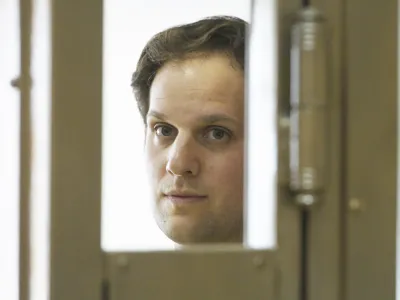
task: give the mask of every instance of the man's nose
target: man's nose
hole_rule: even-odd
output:
[[[168,153],[168,161],[166,167],[166,171],[172,175],[177,176],[197,176],[200,170],[200,165],[196,143],[192,138],[178,135],[175,139],[174,143],[172,144]]]

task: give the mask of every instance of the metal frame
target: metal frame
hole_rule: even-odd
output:
[[[28,300],[30,287],[30,257],[31,253],[30,248],[31,244],[30,233],[30,211],[31,205],[30,201],[31,183],[31,41],[32,19],[32,4],[31,0],[19,0],[20,13],[19,17],[20,29],[20,57],[21,61],[20,66],[20,76],[12,81],[10,84],[20,90],[20,118],[21,122],[20,131],[20,203],[19,227],[20,229],[19,244],[19,296],[21,300]]]
[[[310,0],[312,4],[323,10],[329,21],[332,37],[332,66],[331,133],[330,185],[324,204],[311,215],[309,254],[309,299],[330,299],[334,300],[355,299],[396,299],[396,268],[397,154],[397,71],[398,51],[397,47],[398,9],[397,1],[393,0],[379,2],[368,0],[350,0],[334,1]]]
[[[344,116],[343,112],[345,99],[342,92],[346,84],[344,73],[343,33],[345,28],[343,9],[344,0],[338,1],[310,0],[310,4],[321,10],[327,20],[329,51],[328,75],[329,81],[328,88],[329,92],[328,107],[329,129],[328,144],[329,150],[327,182],[326,192],[320,205],[310,212],[308,225],[309,235],[307,259],[308,278],[307,282],[308,300],[322,299],[327,300],[344,300],[343,293],[344,279],[342,275],[344,271],[342,242],[343,238],[344,225],[342,221],[343,209],[343,194],[345,170],[343,136],[345,132]]]
[[[145,299],[185,299],[198,300],[207,299],[211,300],[230,299],[235,300],[250,299],[259,300],[264,299],[269,300],[281,299],[281,292],[279,268],[275,261],[275,252],[247,250],[240,248],[230,248],[225,245],[220,248],[204,247],[198,247],[181,251],[152,252],[132,253],[108,253],[108,258],[109,292],[107,299],[114,300]]]
[[[301,217],[299,209],[293,204],[287,191],[289,174],[289,128],[284,126],[278,126],[279,133],[278,137],[279,150],[278,154],[279,166],[278,174],[279,182],[277,213],[278,240],[277,259],[281,276],[281,299],[300,299],[301,282],[300,278],[301,270],[300,258],[301,252]],[[290,31],[293,21],[293,16],[301,7],[301,1],[295,0],[277,0],[278,28],[278,95],[279,99],[278,116],[285,118],[288,111],[288,105],[290,97]]]
[[[308,288],[310,300],[395,299],[396,240],[397,100],[397,1],[347,0],[336,1],[312,0],[327,16],[332,35],[330,131],[330,167],[328,191],[322,205],[310,213],[308,256]],[[227,270],[232,261],[237,261],[237,267],[258,251],[241,250],[233,253],[225,249],[223,259],[214,259],[220,252],[168,252],[119,254],[100,252],[101,172],[102,10],[102,1],[57,1],[53,2],[52,39],[53,67],[52,78],[53,111],[52,116],[51,250],[51,299],[63,300],[76,299],[100,300],[103,275],[115,286],[124,266],[128,266],[132,263],[148,272],[171,259],[181,260],[171,272],[182,272],[187,263],[211,265],[222,273]],[[279,299],[298,299],[300,287],[300,215],[298,209],[286,201],[287,194],[281,189],[278,204],[278,249],[274,252],[263,251],[267,263],[272,263],[278,270]],[[279,90],[280,114],[284,114],[289,96],[289,28],[292,14],[301,6],[298,0],[278,0],[279,30]],[[280,127],[280,183],[285,181],[287,168],[286,129]],[[236,274],[243,285],[257,284],[253,273]],[[202,269],[198,275],[208,276],[209,269]],[[232,255],[238,255],[239,260],[233,260]],[[103,270],[104,258],[108,267]]]
[[[51,183],[51,299],[77,299],[98,300],[101,296],[101,286],[103,278],[103,258],[112,259],[114,254],[101,255],[100,240],[101,142],[101,97],[102,75],[101,71],[102,33],[102,2],[91,0],[84,3],[76,1],[53,1],[52,14],[52,52],[53,56],[52,77],[52,104]],[[275,258],[279,268],[279,278],[286,278],[278,283],[282,299],[297,299],[299,287],[299,214],[297,209],[284,201],[279,201],[278,210],[278,237],[279,249],[273,254],[263,250],[261,255],[266,255],[266,264],[273,263]],[[208,256],[203,252],[163,252],[148,254],[133,253],[128,256],[134,259],[140,257],[140,266],[149,270],[158,267],[157,259],[166,260],[175,258],[184,261],[188,259],[195,264],[208,264],[221,271],[226,270],[237,261],[237,268],[241,263],[241,259],[246,260],[261,252],[246,250],[233,253],[226,249],[224,255],[218,259],[213,258],[218,253],[211,251]],[[285,34],[279,42],[279,98],[286,100],[288,91],[289,66],[286,55],[289,51],[289,35]],[[287,32],[290,25],[289,15],[295,12],[300,5],[297,0],[278,1],[279,23],[279,36]],[[257,283],[257,273],[253,276],[237,273],[236,277],[242,285],[250,287]],[[203,278],[212,270],[204,269],[197,276]],[[178,265],[173,268],[177,275],[181,271]],[[261,295],[262,290],[254,290],[255,294]],[[114,282],[112,277],[108,277],[109,282]],[[239,257],[233,261],[233,255]],[[137,269],[138,274],[144,271]],[[284,199],[283,192],[280,197]]]
[[[52,2],[52,103],[51,166],[51,228],[50,299],[63,300],[77,299],[94,300],[101,300],[101,289],[103,261],[100,242],[101,234],[100,226],[101,216],[101,183],[102,79],[102,52],[103,2],[96,0],[79,1],[75,0],[70,1],[56,0]]]
[[[347,183],[346,197],[347,213],[343,215],[345,219],[346,233],[345,237],[346,279],[345,299],[363,299],[367,300],[384,299],[396,299],[396,235],[397,203],[397,144],[398,134],[397,129],[398,77],[397,73],[398,61],[398,0],[389,0],[377,2],[370,0],[347,0],[345,4],[345,15],[346,31],[345,42],[346,60],[347,134],[346,138],[347,170]]]
[[[299,210],[286,199],[285,187],[279,191],[278,210],[278,247],[275,251],[243,249],[245,248],[233,249],[226,245],[218,250],[206,247],[196,248],[192,250],[181,250],[177,252],[107,253],[106,277],[109,284],[109,296],[111,300],[121,300],[133,297],[155,299],[162,295],[168,299],[175,299],[179,294],[181,298],[196,299],[222,299],[218,293],[223,293],[227,299],[243,299],[245,294],[252,299],[299,299],[300,281],[300,249]],[[279,48],[279,114],[285,114],[286,102],[289,97],[289,87],[290,67],[288,59],[290,51],[290,34],[291,17],[300,7],[300,2],[291,0],[289,1],[277,1]],[[284,146],[287,141],[285,134],[286,128],[281,128],[279,144],[283,146],[279,159],[280,164],[279,168],[280,182],[285,184],[285,179],[287,167],[287,153]],[[270,272],[264,273],[254,272],[254,266],[263,256],[266,264],[274,266]],[[207,281],[204,286],[210,286],[210,290],[192,283],[200,280]],[[148,285],[149,280],[160,283],[152,291]],[[184,285],[176,285],[177,278],[188,279]],[[256,22],[260,25],[268,26],[268,21],[264,18]],[[255,34],[259,39],[264,37]],[[270,285],[278,285],[275,289]],[[197,270],[193,274],[190,270]]]

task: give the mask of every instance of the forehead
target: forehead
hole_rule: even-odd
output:
[[[222,113],[234,115],[239,118],[243,113],[244,91],[244,77],[243,73],[239,68],[232,66],[231,59],[223,55],[213,55],[208,57],[203,57],[193,58],[178,62],[169,62],[161,68],[154,79],[150,91],[150,97],[149,110],[155,110],[167,115],[184,115],[193,117],[194,114],[201,114]]]

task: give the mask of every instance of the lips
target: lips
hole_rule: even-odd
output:
[[[185,204],[196,203],[204,201],[208,198],[206,197],[208,196],[195,194],[185,193],[171,193],[165,195],[165,198],[172,202],[176,204]]]

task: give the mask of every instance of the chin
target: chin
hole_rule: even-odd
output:
[[[176,244],[182,245],[205,244],[230,243],[242,243],[242,237],[239,233],[239,228],[235,228],[236,230],[227,230],[226,234],[222,234],[216,230],[216,224],[213,222],[204,222],[204,219],[196,219],[190,218],[180,215],[182,216],[170,216],[166,219],[156,218],[158,226],[165,235]],[[239,234],[232,234],[233,231]]]
[[[187,220],[170,220],[158,225],[160,228],[167,237],[175,243],[182,245],[194,244],[207,243],[208,238],[208,234],[200,224],[197,224]]]
[[[167,237],[175,243],[182,245],[193,244],[204,243],[204,239],[198,234],[200,232],[194,232],[185,228],[179,227],[181,228],[166,228],[162,229],[162,230]]]

